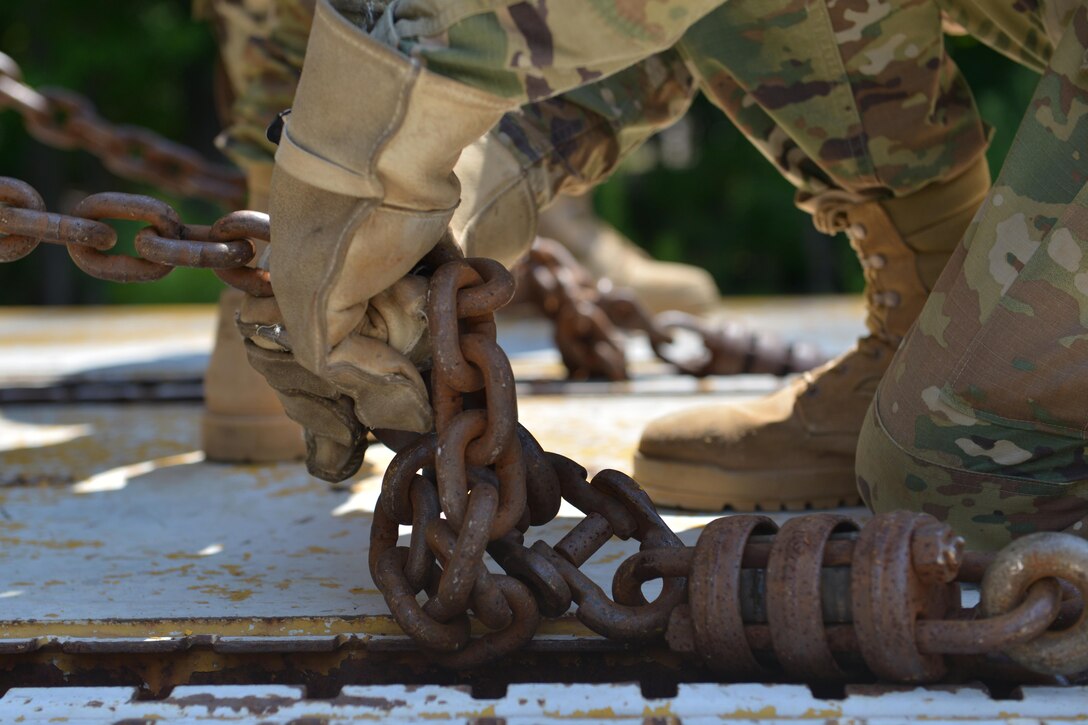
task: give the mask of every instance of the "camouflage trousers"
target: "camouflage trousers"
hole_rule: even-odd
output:
[[[271,164],[276,147],[267,140],[265,131],[278,112],[292,105],[304,57],[316,0],[193,0],[194,16],[212,22],[219,48],[219,53],[230,99],[224,131],[217,140],[217,144],[236,163],[243,168]]]
[[[1088,120],[1088,78],[1084,66],[1088,45],[1088,4],[1068,3],[1076,9],[1052,30],[1061,40],[1054,49],[1002,171],[877,391],[858,445],[858,484],[867,503],[876,511],[904,508],[926,511],[951,522],[975,544],[996,547],[1017,536],[1040,530],[1064,530],[1088,537],[1088,466],[1085,435],[1088,424]]]
[[[632,150],[683,115],[697,93],[704,92],[806,197],[834,188],[866,197],[905,194],[933,182],[955,177],[977,160],[986,146],[986,134],[965,81],[943,49],[940,9],[930,0],[870,0],[872,8],[862,13],[846,4],[799,0],[641,0],[637,2],[560,0],[395,0],[381,17],[373,35],[422,61],[433,71],[510,100],[513,109],[494,132],[516,153],[531,176],[540,208],[561,192],[578,193],[604,180]],[[264,129],[277,111],[289,106],[301,65],[315,0],[197,0],[199,13],[216,21],[224,63],[237,92],[231,122],[222,139],[226,151],[241,162],[269,160],[274,150],[264,138]],[[363,23],[368,0],[334,0],[339,10]]]
[[[515,153],[531,180],[540,208],[561,192],[575,193],[597,184],[649,136],[681,117],[698,91],[707,95],[797,188],[802,201],[831,191],[860,200],[905,195],[934,182],[953,178],[974,163],[986,148],[986,132],[966,83],[944,49],[941,24],[950,19],[1010,56],[1038,68],[1060,61],[1075,0],[1009,5],[979,0],[860,0],[849,2],[798,0],[527,0],[394,0],[371,30],[374,36],[435,72],[509,100],[512,109],[491,133]],[[1076,354],[1084,343],[1074,258],[1079,263],[1081,238],[1066,218],[1078,204],[1054,172],[1068,167],[1067,184],[1078,178],[1081,111],[1076,73],[1051,65],[999,185],[967,237],[883,386],[858,448],[859,483],[871,507],[924,509],[953,521],[979,545],[994,545],[1029,530],[1077,527],[1087,508],[1082,440],[1062,411],[1086,401],[1073,383]],[[239,91],[238,117],[226,137],[228,150],[243,160],[271,158],[262,130],[292,87],[305,44],[306,15],[299,0],[264,0],[274,8],[263,37],[253,39],[250,59],[264,64]],[[372,3],[342,0],[334,4],[369,28]],[[993,356],[1000,345],[1025,348],[1003,365]],[[1054,156],[1036,156],[1030,144],[1046,135]],[[1063,220],[1058,263],[1044,240],[1058,232]],[[210,0],[226,7],[256,0]]]

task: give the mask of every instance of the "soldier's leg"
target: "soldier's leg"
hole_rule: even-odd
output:
[[[300,74],[316,0],[196,0],[194,13],[213,24],[227,86],[228,105],[224,110],[224,129],[216,141],[221,150],[246,173],[249,193],[248,208],[262,210],[267,206],[268,185],[275,147],[266,137],[266,129],[275,114],[291,105]]]
[[[197,14],[213,23],[230,101],[224,117],[225,129],[217,141],[222,149],[245,172],[247,183],[247,208],[264,211],[267,207],[274,146],[266,140],[264,130],[277,111],[290,105],[298,79],[315,0],[206,0],[196,3]],[[286,416],[278,398],[262,377],[247,364],[242,340],[233,322],[244,295],[238,290],[225,290],[220,297],[215,343],[204,381],[205,410],[202,419],[202,447],[209,461],[270,461],[299,459],[305,454],[301,428]]]
[[[846,231],[865,269],[869,335],[846,355],[766,399],[681,412],[654,422],[643,435],[635,465],[636,476],[659,502],[706,509],[796,508],[833,505],[855,500],[854,459],[858,433],[876,385],[987,189],[990,180],[983,158],[985,133],[966,85],[943,49],[940,11],[929,1],[873,4],[866,14],[847,4],[732,0],[692,27],[678,48],[690,58],[704,90],[798,189],[798,201],[823,231]]]
[[[618,232],[595,217],[586,192],[609,176],[623,158],[654,134],[678,120],[688,109],[696,90],[690,70],[676,51],[666,51],[607,79],[542,102],[531,104],[503,119],[497,131],[518,155],[522,168],[540,167],[536,184],[548,192],[537,195],[539,234],[559,240],[593,274],[611,279],[616,285],[630,288],[649,310],[680,309],[692,312],[704,312],[718,302],[717,288],[707,271],[689,265],[654,261]]]
[[[1088,536],[1088,467],[1085,432],[1088,421],[1088,274],[1085,263],[1088,247],[1088,85],[1083,63],[1088,46],[1088,9],[1082,4],[1070,19],[1033,98],[997,182],[879,388],[859,441],[857,477],[866,501],[877,511],[903,507],[926,511],[952,523],[976,547],[999,547],[1012,538],[1038,530],[1063,530]]]
[[[499,249],[499,259],[512,262],[516,252],[527,248],[537,230],[538,214],[562,196],[581,196],[608,177],[628,155],[653,134],[677,121],[688,109],[697,89],[687,63],[673,50],[662,52],[607,78],[554,97],[530,103],[506,114],[488,134],[465,150],[455,169],[462,182],[463,202],[453,217],[454,234],[470,254],[496,250],[503,241],[512,250]]]

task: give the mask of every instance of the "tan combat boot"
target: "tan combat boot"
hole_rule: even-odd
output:
[[[822,231],[846,231],[865,271],[869,335],[843,356],[799,377],[790,385],[763,399],[682,411],[654,421],[644,431],[634,463],[634,476],[658,505],[717,511],[729,507],[739,511],[820,508],[859,503],[854,474],[855,450],[862,421],[878,384],[898,345],[919,314],[930,290],[987,192],[991,179],[984,159],[953,180],[929,186],[906,198],[849,204],[821,202],[813,220]]]
[[[278,397],[262,376],[253,369],[247,359],[243,340],[235,324],[235,317],[245,294],[229,288],[220,295],[215,343],[204,381],[205,410],[202,421],[202,444],[207,460],[222,462],[270,462],[302,459],[305,454],[305,444],[301,427],[286,416]],[[272,167],[270,163],[252,167],[247,173],[249,197],[247,207],[262,211],[267,208],[268,186]]]
[[[678,310],[695,314],[709,312],[718,302],[720,294],[711,276],[704,270],[690,265],[656,260],[616,230],[595,216],[589,195],[574,197],[561,195],[539,217],[537,234],[560,241],[596,278],[609,278],[616,286],[632,289],[638,300],[652,313],[668,310]]]

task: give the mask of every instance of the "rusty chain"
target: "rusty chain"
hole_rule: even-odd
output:
[[[537,238],[519,268],[519,285],[524,286],[529,300],[554,324],[554,340],[570,378],[576,380],[599,378],[615,381],[628,380],[626,355],[620,341],[616,322],[608,315],[602,303],[605,296],[588,273],[561,244],[544,238]],[[644,314],[641,327],[651,335],[658,334]],[[635,304],[636,315],[643,309]]]
[[[652,315],[641,305],[631,291],[614,285],[607,279],[596,280],[560,243],[538,237],[519,271],[519,284],[525,286],[528,298],[554,323],[554,339],[570,378],[576,380],[599,378],[615,381],[628,380],[626,355],[619,337],[619,329],[644,333],[657,357],[685,374],[699,377],[748,373],[782,375],[806,371],[827,361],[814,346],[802,343],[786,344],[771,337],[757,334],[734,322],[716,323],[684,312],[668,311]],[[679,357],[670,346],[678,329],[698,336],[702,353],[693,358]]]
[[[591,478],[575,461],[545,451],[518,422],[512,369],[495,340],[494,312],[514,295],[512,276],[494,261],[458,258],[446,249],[431,280],[428,315],[434,353],[431,383],[437,430],[400,448],[386,472],[371,534],[370,564],[373,577],[401,628],[443,665],[460,668],[482,664],[527,644],[542,616],[557,617],[577,604],[577,618],[604,637],[636,642],[662,641],[730,679],[786,677],[804,681],[843,681],[867,672],[894,682],[931,682],[944,677],[953,659],[1002,652],[1034,672],[1066,674],[1088,670],[1088,541],[1055,532],[1025,536],[997,555],[964,552],[964,541],[931,515],[901,511],[877,515],[864,526],[830,512],[791,519],[780,528],[767,516],[737,515],[712,521],[690,548],[667,527],[637,483],[618,471],[604,470]],[[614,537],[638,540],[641,549],[617,567],[610,597],[579,568]],[[554,547],[540,540],[526,547],[524,534],[554,518],[563,499],[586,514]],[[977,609],[961,609],[959,585],[982,578],[982,604]],[[408,547],[396,546],[401,525],[413,527]],[[642,585],[660,580],[660,594],[648,602]],[[469,613],[488,631],[475,638],[470,631]],[[495,574],[487,565],[488,556],[505,574]]]
[[[269,297],[272,293],[267,271],[248,266],[257,252],[253,240],[268,242],[269,222],[267,214],[251,211],[237,211],[222,217],[209,226],[183,224],[177,211],[166,203],[148,196],[109,192],[88,196],[77,204],[70,215],[48,212],[41,196],[33,187],[17,179],[0,177],[0,262],[12,262],[27,256],[42,242],[65,245],[74,262],[92,277],[116,282],[145,282],[160,279],[177,267],[212,269],[223,281],[254,296]],[[135,235],[136,256],[104,254],[117,244],[117,233],[104,219],[143,221],[149,224]]]
[[[112,124],[99,116],[93,104],[86,97],[68,90],[45,88],[38,90],[23,82],[20,68],[12,58],[0,52],[0,107],[14,110],[21,115],[28,133],[40,142],[62,149],[82,149],[101,159],[106,168],[120,177],[145,182],[180,195],[202,198],[221,203],[228,208],[241,208],[247,196],[244,176],[233,167],[208,161],[194,151],[144,128]]]

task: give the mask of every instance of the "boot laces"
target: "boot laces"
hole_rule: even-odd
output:
[[[888,311],[902,305],[901,292],[886,287],[889,277],[886,270],[890,262],[886,254],[872,249],[872,244],[865,244],[870,232],[864,224],[851,218],[858,206],[872,200],[841,190],[828,190],[806,201],[806,208],[811,210],[814,226],[824,234],[845,233],[857,255],[863,270],[866,285],[866,296],[870,314],[880,330],[887,330]],[[874,357],[880,355],[880,351],[876,349]]]
[[[849,232],[851,226],[849,218],[849,210],[858,204],[857,196],[844,191],[831,190],[823,193],[813,200],[815,207],[812,214],[813,223],[816,229],[824,234],[833,235],[842,232]]]

